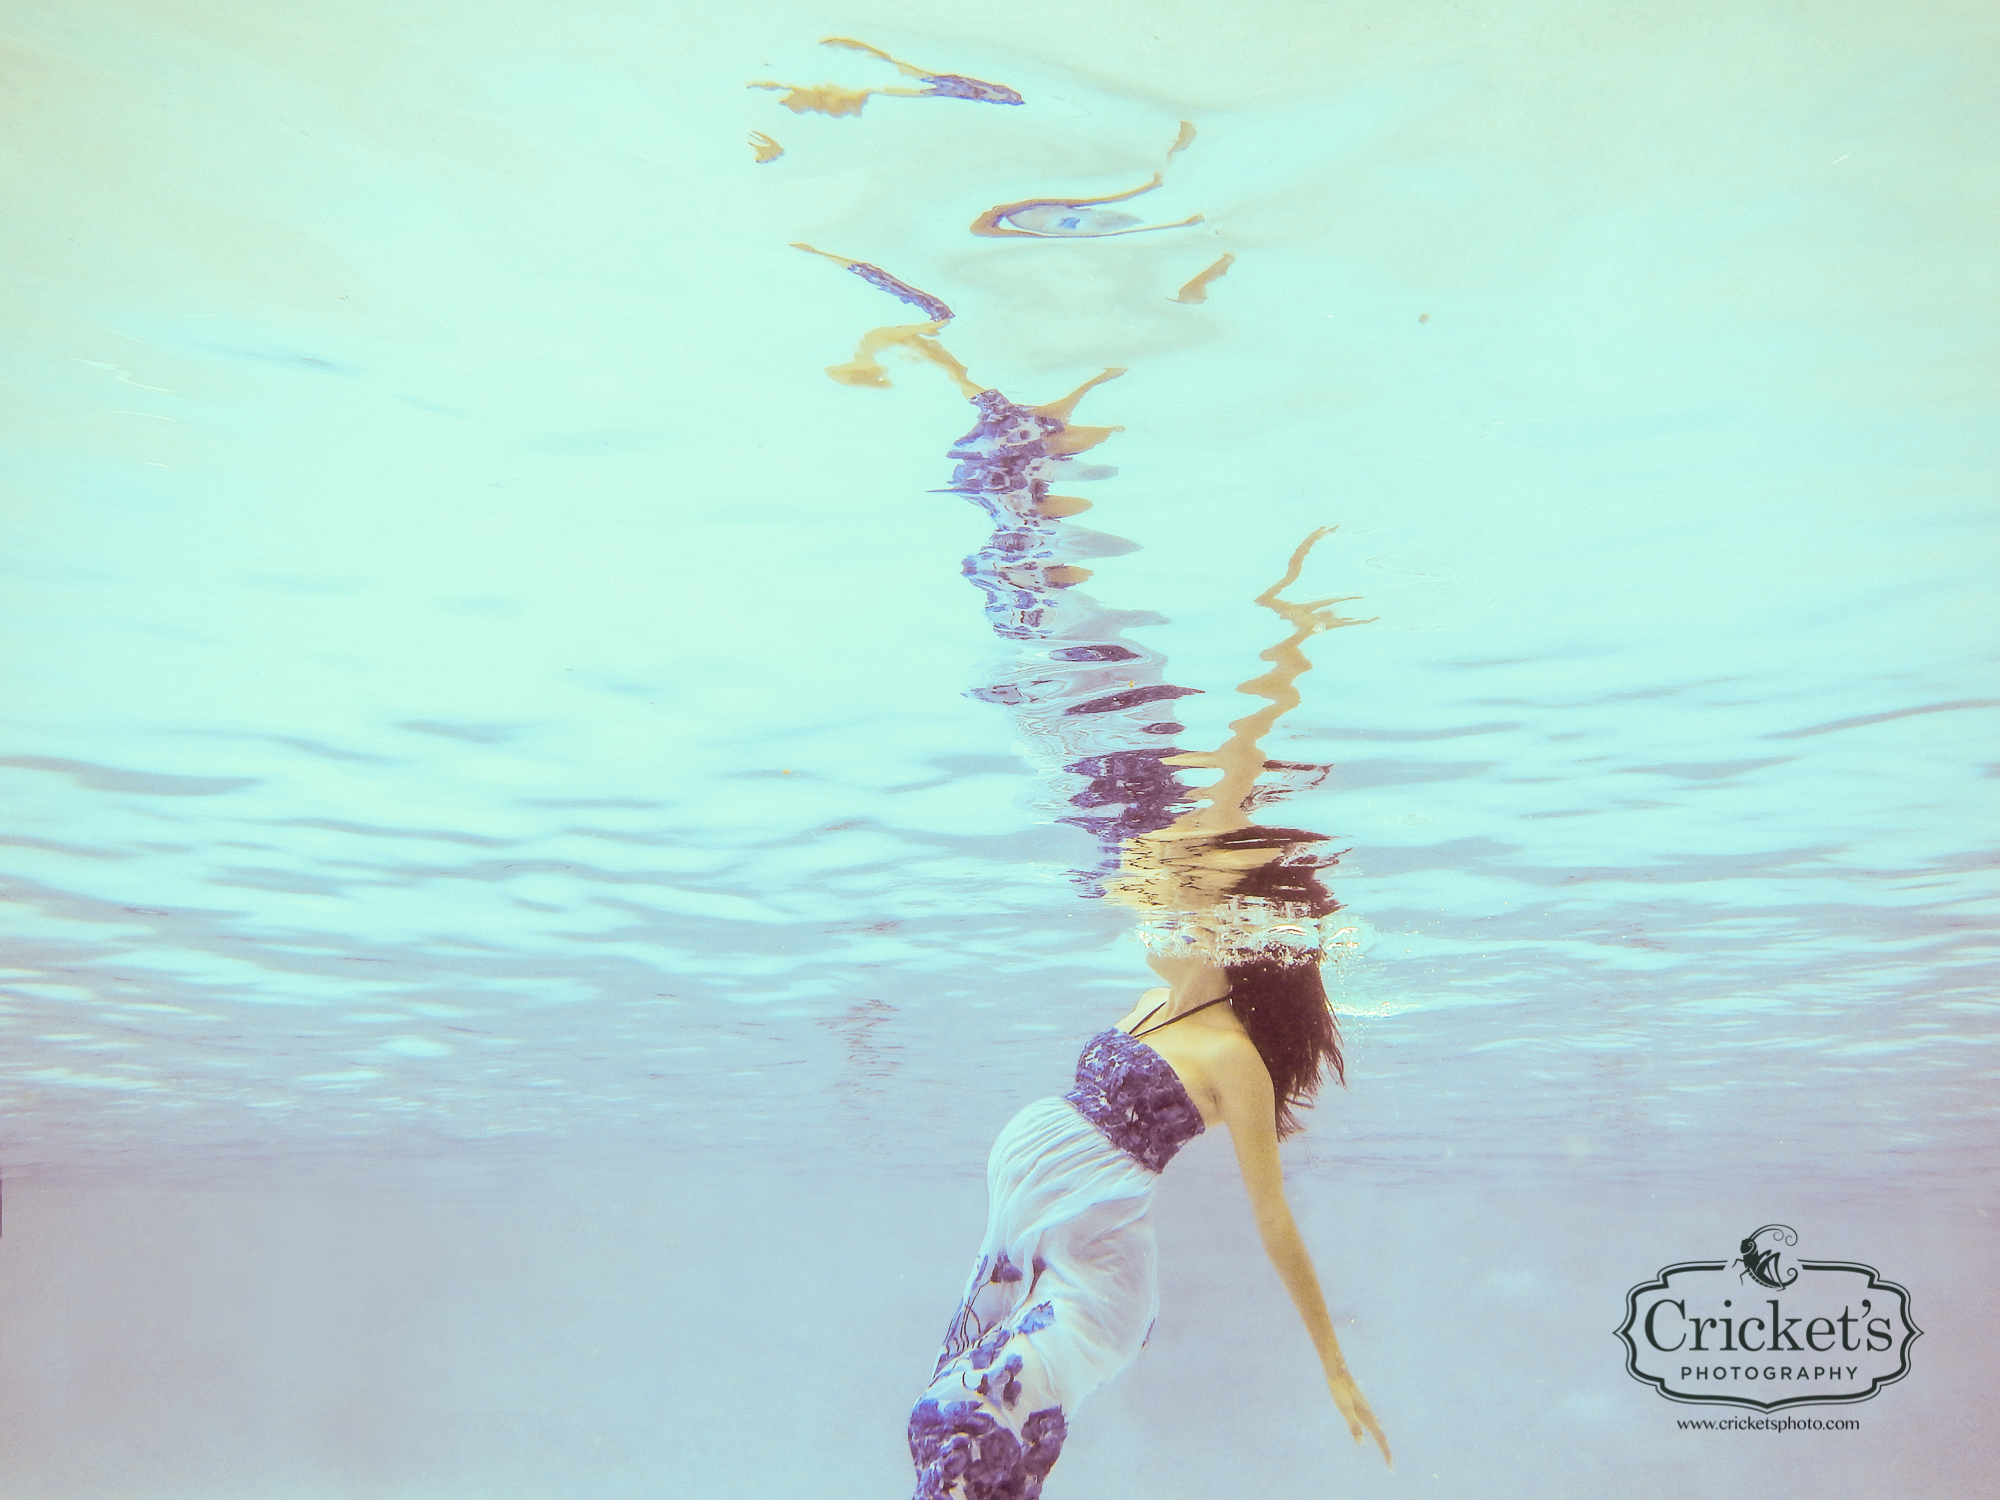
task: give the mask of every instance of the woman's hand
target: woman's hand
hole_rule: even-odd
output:
[[[1345,1366],[1328,1371],[1328,1386],[1335,1402],[1346,1421],[1351,1434],[1357,1443],[1362,1442],[1364,1431],[1375,1440],[1387,1465],[1393,1469],[1393,1461],[1388,1443],[1367,1402]]]

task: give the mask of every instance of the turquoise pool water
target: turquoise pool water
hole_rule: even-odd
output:
[[[1023,670],[960,569],[993,526],[945,487],[972,409],[938,369],[890,351],[885,390],[828,380],[867,330],[921,316],[793,242],[873,264],[951,304],[943,345],[1015,402],[1050,402],[1110,366],[1074,420],[1123,428],[1079,459],[1068,555],[1172,699],[1180,749],[1218,744],[1279,625],[1252,602],[1307,532],[1332,525],[1302,584],[1371,622],[1325,635],[1266,752],[1303,768],[1263,816],[1328,834],[1353,946],[1328,974],[1349,1040],[1350,1088],[1324,1096],[1287,1174],[1362,1381],[1398,1448],[1394,1477],[1346,1448],[1213,1139],[1162,1190],[1167,1309],[1155,1347],[1080,1419],[1048,1494],[1248,1495],[1297,1483],[1446,1494],[1974,1494],[1994,1430],[1976,1396],[1995,1140],[1992,362],[1990,22],[1969,11],[1650,12],[1557,6],[1013,12],[466,8],[328,13],[32,7],[10,26],[24,86],[18,459],[11,511],[3,1101],[9,1389],[22,1495],[873,1494],[905,1485],[900,1428],[977,1237],[985,1146],[1147,982],[1123,912],[1083,893],[1102,851],[1074,816],[1073,745],[989,691]],[[1776,1219],[1910,1287],[1928,1338],[1851,1434],[1705,1434],[1624,1372],[1612,1329],[1627,1286]],[[886,63],[812,44],[835,33],[1020,91],[1023,106],[888,96],[837,119],[745,83],[903,84]],[[1018,240],[966,233],[996,204],[1118,195],[1159,173],[1127,236]],[[1171,295],[1227,253],[1203,303]]]

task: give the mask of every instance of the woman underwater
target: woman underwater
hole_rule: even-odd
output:
[[[1012,706],[1024,736],[1054,767],[1089,782],[1060,820],[1092,831],[1119,872],[1100,884],[1107,859],[1083,884],[1136,910],[1159,987],[1084,1046],[1070,1093],[1027,1104],[1000,1133],[989,1158],[990,1218],[981,1252],[907,1431],[921,1500],[1035,1500],[1060,1452],[1070,1416],[1090,1393],[1133,1361],[1149,1336],[1158,1306],[1151,1199],[1163,1169],[1186,1142],[1218,1123],[1228,1128],[1262,1242],[1311,1337],[1333,1398],[1357,1442],[1371,1435],[1388,1461],[1389,1445],[1346,1365],[1313,1266],[1286,1200],[1278,1148],[1329,1069],[1343,1076],[1338,1031],[1319,973],[1335,903],[1307,850],[1317,835],[1250,823],[1249,811],[1275,794],[1256,782],[1268,770],[1324,770],[1264,761],[1260,738],[1296,702],[1306,636],[1355,622],[1283,597],[1323,530],[1306,538],[1283,579],[1257,599],[1294,625],[1291,637],[1262,654],[1275,670],[1240,687],[1271,705],[1231,724],[1232,739],[1211,754],[1177,754],[1171,701],[1194,691],[1159,680],[1160,657],[1121,634],[1158,618],[1109,610],[1074,590],[1089,574],[1075,555],[1113,555],[1122,541],[1065,525],[1090,503],[1051,489],[1070,478],[1099,478],[1074,460],[1119,429],[1075,427],[1071,413],[1087,391],[1124,371],[1114,366],[1054,403],[1028,408],[975,380],[937,338],[955,315],[949,304],[871,264],[794,241],[922,312],[926,324],[872,329],[831,378],[859,388],[890,385],[878,358],[893,347],[943,368],[977,411],[976,426],[951,447],[952,485],[993,519],[994,533],[963,569],[984,594],[994,633],[1017,645],[1017,658],[975,697]],[[1103,197],[1043,197],[997,205],[972,222],[971,235],[1013,242],[1106,239],[1202,225],[1200,214],[1155,226],[1101,209],[1162,187],[1159,171],[1148,185]],[[858,115],[870,92],[1023,105],[1012,89],[923,71],[853,39],[828,38],[824,45],[870,53],[930,87],[863,91],[777,85],[794,114]],[[1183,306],[1235,259],[1227,254],[1169,300]],[[1198,791],[1177,779],[1182,766],[1220,770],[1220,780]],[[1187,149],[1196,130],[1183,120],[1168,157]]]
[[[1371,1435],[1389,1462],[1389,1443],[1345,1364],[1315,1271],[1286,1200],[1277,1141],[1300,1128],[1293,1108],[1309,1103],[1328,1067],[1342,1078],[1338,1031],[1318,970],[1326,952],[1322,923],[1337,907],[1300,848],[1316,835],[1248,824],[1216,832],[1176,827],[1133,839],[1112,897],[1140,909],[1149,965],[1164,983],[1084,1047],[1070,1093],[1028,1104],[1001,1132],[989,1159],[990,1219],[978,1263],[908,1429],[919,1500],[1033,1500],[1060,1452],[1069,1416],[1087,1395],[1133,1360],[1149,1336],[1158,1306],[1150,1203],[1161,1173],[1182,1145],[1214,1124],[1227,1126],[1260,1237],[1314,1344],[1332,1396],[1357,1442]]]
[[[1312,1339],[1333,1397],[1358,1443],[1366,1432],[1390,1460],[1387,1440],[1346,1367],[1313,1266],[1286,1201],[1277,1141],[1301,1128],[1293,1110],[1312,1101],[1327,1068],[1344,1077],[1338,1030],[1320,975],[1334,901],[1306,850],[1318,835],[1251,823],[1248,811],[1279,792],[1258,782],[1270,769],[1315,770],[1265,760],[1261,739],[1297,702],[1307,637],[1356,622],[1331,611],[1341,598],[1296,603],[1283,597],[1326,529],[1299,545],[1284,576],[1256,599],[1293,625],[1291,635],[1262,654],[1273,670],[1239,686],[1269,704],[1231,724],[1231,738],[1210,754],[1130,750],[1071,761],[1064,770],[1092,779],[1077,806],[1119,801],[1148,822],[1119,841],[1119,871],[1101,893],[1137,911],[1150,966],[1164,983],[1084,1047],[1070,1093],[1029,1104],[1002,1130],[989,1159],[990,1218],[979,1258],[907,1431],[921,1500],[1034,1500],[1062,1448],[1069,1413],[1139,1354],[1158,1311],[1150,1201],[1163,1169],[1185,1142],[1217,1123],[1228,1128],[1262,1242]],[[1022,667],[980,697],[1013,704],[1030,738],[1066,745],[1079,719],[1099,747],[1158,740],[1182,724],[1149,721],[1186,688],[1135,680],[1153,664],[1119,637],[1116,619],[1072,588],[1082,571],[1062,564],[1061,515],[1050,518],[1051,481],[1111,431],[1070,425],[1075,400],[1113,370],[1048,407],[1024,408],[973,382],[927,337],[924,329],[889,330],[953,371],[980,411],[980,423],[954,446],[954,490],[978,501],[996,520],[995,534],[964,570],[986,592],[996,633],[1022,644]],[[1197,791],[1173,777],[1180,767],[1219,770],[1219,780]],[[1071,815],[1063,819],[1108,833],[1125,821]],[[840,375],[869,368],[865,350]],[[1102,692],[1130,673],[1125,692]]]

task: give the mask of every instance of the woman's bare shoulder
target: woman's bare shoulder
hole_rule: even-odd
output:
[[[1261,1054],[1240,1021],[1231,1017],[1230,1021],[1203,1028],[1202,1039],[1211,1067],[1224,1072],[1239,1075],[1259,1074],[1268,1079],[1268,1071]]]

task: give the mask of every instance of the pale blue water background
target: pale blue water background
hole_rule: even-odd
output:
[[[17,21],[21,308],[7,375],[23,418],[10,513],[1,1389],[15,1415],[10,1495],[898,1495],[903,1422],[979,1231],[985,1145],[1144,981],[1117,914],[1073,893],[1091,841],[1052,822],[1051,781],[1005,709],[965,698],[1003,656],[957,566],[989,528],[941,486],[970,411],[931,370],[892,364],[894,391],[853,391],[820,373],[902,308],[789,240],[872,260],[954,304],[948,342],[982,380],[1035,402],[1121,363],[1078,420],[1120,424],[1082,524],[1139,543],[1086,585],[1111,607],[1153,611],[1191,745],[1218,740],[1274,624],[1250,603],[1306,530],[1336,523],[1307,580],[1378,620],[1316,641],[1305,701],[1267,748],[1338,769],[1271,815],[1330,834],[1360,946],[1336,975],[1352,1070],[1289,1160],[1295,1202],[1399,1469],[1349,1450],[1243,1214],[1221,1139],[1197,1142],[1162,1195],[1166,1316],[1143,1361],[1083,1412],[1048,1495],[1395,1494],[1974,1494],[1994,1436],[1979,1341],[1992,1248],[1994,671],[1990,19],[1857,5],[1823,17],[1551,7],[1102,11],[770,11],[742,24],[661,9],[433,6],[325,14],[32,6]],[[1681,1434],[1610,1338],[1626,1286],[1774,1220],[1912,1287],[1916,1368],[1846,1435]],[[997,201],[1143,182],[1186,117],[1201,133],[1144,212],[1202,228],[1078,245],[973,241],[962,226]],[[892,82],[888,69],[809,45],[829,33],[1021,89],[1024,109],[877,98],[859,119],[796,118],[744,80]],[[1164,297],[1226,249],[1239,259],[1201,308]],[[746,130],[777,136],[787,157],[753,168]]]

